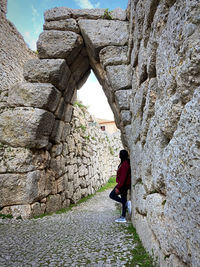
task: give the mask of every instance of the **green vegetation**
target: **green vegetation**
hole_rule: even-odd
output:
[[[80,127],[85,133],[87,127],[86,126],[81,124]]]
[[[0,213],[0,218],[4,219],[9,218],[7,219],[12,219],[14,217],[12,215],[8,214],[8,215]]]
[[[143,246],[141,241],[140,240],[135,228],[134,228],[132,224],[129,224],[128,228],[127,226],[127,231],[134,236],[133,237],[133,238],[136,244],[136,245],[132,251],[132,254],[133,258],[131,262],[125,266],[132,267],[138,265],[138,266],[143,267],[155,267],[154,263],[153,265],[153,260],[151,256],[146,252]]]
[[[105,19],[112,20],[112,13],[113,12],[109,11],[108,7],[104,12],[104,14],[102,18]]]
[[[90,136],[84,136],[84,139],[90,140]]]
[[[114,155],[114,151],[112,147],[110,145],[109,147],[110,153],[113,157]]]
[[[96,141],[96,138],[95,137],[91,137],[91,139]]]
[[[114,176],[110,178],[106,184],[97,191],[98,192],[102,192],[108,189],[111,189],[115,187],[116,185],[116,177]]]
[[[73,105],[73,106],[77,106],[82,109],[86,109],[87,107],[80,102],[79,101],[75,101]]]

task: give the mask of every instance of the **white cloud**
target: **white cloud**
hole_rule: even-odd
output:
[[[92,8],[96,8],[100,6],[100,3],[99,2],[93,5],[90,1],[91,0],[75,0],[75,1],[80,7],[81,8],[86,8],[91,9]]]
[[[39,13],[36,8],[35,9],[33,5],[31,5],[32,13],[32,21],[34,22],[38,19],[39,15]]]
[[[32,37],[30,32],[26,32],[22,33],[23,36],[25,41],[32,50],[36,51],[36,45],[37,39],[33,37]]]
[[[84,105],[89,106],[88,111],[97,118],[112,120],[114,119],[114,117],[109,105],[106,97],[101,86],[98,82],[99,81],[93,81],[89,76],[88,80],[80,90],[78,90],[78,99],[81,100]]]

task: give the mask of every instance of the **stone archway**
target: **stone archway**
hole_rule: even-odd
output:
[[[129,97],[131,94],[131,69],[127,59],[128,29],[128,24],[125,11],[117,9],[113,14],[113,20],[103,19],[105,10],[101,9],[91,10],[74,10],[67,8],[56,8],[46,11],[45,16],[44,32],[40,36],[37,44],[39,56],[39,59],[29,61],[24,68],[24,77],[27,83],[19,84],[9,93],[9,104],[16,109],[16,114],[8,112],[4,114],[7,118],[7,125],[2,133],[0,137],[1,141],[11,144],[14,140],[17,145],[25,147],[38,148],[47,147],[49,139],[58,138],[58,136],[50,135],[54,126],[58,135],[59,129],[64,127],[64,123],[69,123],[71,106],[77,91],[84,84],[88,77],[92,68],[98,80],[102,86],[115,117],[118,128],[130,124]],[[18,130],[14,125],[19,124],[23,120],[24,136],[22,131],[19,137]],[[27,106],[27,109],[16,108],[19,106]],[[12,135],[8,135],[8,131],[12,131]]]
[[[4,194],[6,201],[2,206],[10,206],[9,212],[14,213],[14,209],[23,215],[27,215],[49,211],[51,205],[54,210],[61,208],[61,201],[67,205],[70,197],[68,193],[66,199],[62,194],[65,186],[72,187],[72,183],[63,179],[67,166],[61,167],[63,158],[58,153],[59,147],[68,137],[71,125],[73,105],[77,91],[86,81],[92,68],[103,89],[115,116],[116,124],[121,129],[130,123],[129,98],[131,91],[131,69],[127,59],[128,43],[128,24],[125,11],[119,10],[114,11],[112,20],[103,18],[105,10],[100,9],[92,10],[74,10],[66,8],[56,8],[46,11],[45,16],[44,32],[40,36],[37,44],[39,59],[30,60],[24,67],[24,75],[25,81],[17,84],[10,89],[8,97],[9,106],[1,115],[1,126],[0,141],[12,147],[14,155],[18,151],[21,157],[23,152],[26,159],[26,168],[19,174],[4,175]],[[7,194],[11,187],[10,182],[13,181],[13,195]],[[73,176],[76,172],[67,171]],[[78,200],[81,194],[76,192]],[[125,131],[123,138],[125,145]],[[17,168],[18,161],[13,168]],[[9,186],[5,186],[7,179]],[[81,167],[83,172],[87,171]]]

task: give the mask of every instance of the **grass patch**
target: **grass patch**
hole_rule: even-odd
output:
[[[8,214],[8,215],[0,213],[0,218],[4,219],[9,218],[7,219],[12,219],[14,217],[12,215]]]
[[[79,101],[75,101],[73,105],[73,106],[77,106],[82,109],[87,109],[87,107],[80,102]]]
[[[105,185],[100,188],[97,192],[102,192],[108,189],[111,189],[115,187],[116,185],[116,177],[114,176],[112,177],[111,177]]]
[[[50,216],[54,214],[60,214],[65,213],[72,210],[72,208],[79,205],[80,204],[85,202],[95,196],[96,192],[95,194],[89,195],[86,197],[81,198],[76,204],[70,204],[70,206],[66,208],[63,208],[55,212],[46,213],[36,216],[33,217],[33,219],[44,218],[42,217]],[[100,188],[97,192],[102,192],[108,189],[113,188],[115,187],[116,183],[116,179],[115,177],[111,177],[107,183],[108,184],[106,184]]]
[[[128,228],[127,226],[127,231],[134,236],[133,237],[133,238],[136,244],[135,248],[132,250],[132,254],[133,258],[131,262],[126,265],[128,267],[132,267],[138,265],[141,267],[155,267],[152,257],[148,254],[144,248],[140,239],[137,233],[135,228],[134,228],[132,224],[129,224]]]
[[[108,7],[104,12],[104,14],[102,18],[105,19],[112,20],[112,13],[113,12],[109,11]]]

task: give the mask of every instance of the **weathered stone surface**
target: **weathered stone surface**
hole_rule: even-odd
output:
[[[46,208],[46,212],[53,212],[57,210],[61,209],[62,205],[61,200],[61,196],[57,194],[58,195],[50,195],[47,197]]]
[[[20,218],[25,219],[29,218],[32,214],[31,213],[31,206],[29,205],[14,205],[10,207],[6,207],[2,209],[2,213],[5,214],[12,214],[13,218]]]
[[[114,91],[122,89],[131,88],[131,74],[132,74],[130,65],[118,65],[116,66],[107,66],[106,69],[106,73],[109,80]]]
[[[76,88],[76,84],[74,80],[74,76],[73,78],[72,74],[69,80],[66,88],[64,94],[64,99],[66,103],[72,103],[73,95],[75,94]]]
[[[37,43],[37,48],[39,53],[39,57],[44,59],[45,58],[62,58],[66,59],[67,63],[71,64],[81,49],[83,45],[83,40],[81,36],[74,32],[68,31],[60,31],[52,30],[50,31],[45,31],[40,34],[39,39]]]
[[[106,9],[100,8],[92,9],[94,8],[90,9],[85,8],[87,9],[73,9],[72,12],[72,17],[78,19],[76,18],[92,19],[101,19],[103,16]]]
[[[126,110],[122,110],[120,114],[122,122],[124,126],[131,123],[131,115],[130,111]]]
[[[67,83],[71,73],[64,59],[45,59],[41,60],[37,59],[38,60],[31,60],[25,65],[24,70],[24,76],[27,81],[32,82],[51,83],[57,88],[61,90],[63,90],[67,87]]]
[[[120,90],[116,92],[115,93],[115,100],[117,107],[118,105],[119,110],[125,109],[123,110],[128,110],[130,106],[130,102],[132,91],[130,90]]]
[[[30,204],[37,200],[44,198],[46,195],[50,193],[50,191],[46,189],[46,183],[48,178],[49,178],[47,174],[43,171],[34,171],[26,174],[0,174],[0,205],[1,207],[13,205]],[[12,198],[14,194],[15,198]]]
[[[8,110],[2,113],[0,117],[0,129],[1,127],[0,136],[0,141],[3,143],[9,144],[15,147],[19,146],[24,147],[32,147],[41,148],[47,146],[49,136],[52,130],[54,119],[53,114],[44,110],[40,109],[28,108],[16,108],[14,109]]]
[[[70,67],[70,69],[75,81],[76,81],[76,83],[80,82],[85,75],[89,71],[90,67],[88,57],[86,57],[82,56],[81,52],[80,54],[74,61]]]
[[[87,20],[81,19],[80,21],[79,19],[79,24],[81,31],[82,35],[87,46],[91,49],[92,55],[96,58],[98,58],[98,54],[101,49],[106,46],[110,46],[114,45],[119,46],[123,46],[127,44],[128,40],[128,26],[127,22],[118,21],[98,20],[99,21],[91,20]]]
[[[61,96],[60,92],[52,85],[51,84],[39,83],[19,83],[12,87],[9,91],[8,101],[10,106],[25,106],[30,107],[41,108],[52,112],[55,111]]]
[[[62,135],[64,127],[64,122],[59,120],[55,120],[52,132],[50,137],[50,141],[54,143],[58,143],[57,144],[60,142]]]
[[[71,19],[62,20],[56,21],[46,21],[44,25],[43,24],[43,29],[46,30],[53,30],[68,31],[72,31],[78,33],[80,33],[80,30],[76,21],[76,20],[71,18]]]
[[[62,7],[57,7],[55,8],[50,9],[46,11],[45,11],[44,15],[45,21],[49,21],[60,20],[67,19],[71,17],[71,10],[70,8]]]
[[[34,151],[34,153],[31,149],[16,147],[18,148],[10,147],[6,147],[4,150],[3,154],[1,155],[0,168],[0,173],[24,173],[37,170],[39,169],[41,170],[47,168],[49,164],[50,156],[48,152],[49,151],[38,150],[40,151]]]
[[[104,68],[109,65],[115,65],[128,64],[127,52],[128,50],[127,46],[117,47],[119,46],[109,46],[102,49],[99,54],[100,61]]]
[[[115,8],[112,12],[111,10],[111,15],[112,19],[117,20],[125,21],[126,19],[126,11],[120,8]]]

